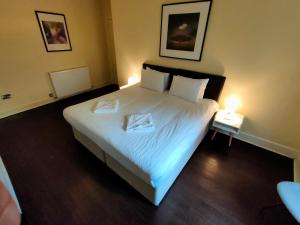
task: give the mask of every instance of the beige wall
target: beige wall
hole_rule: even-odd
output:
[[[242,130],[247,133],[300,151],[300,65],[300,28],[299,0],[282,1],[278,0],[214,0],[211,13],[201,62],[186,61],[159,57],[160,23],[161,5],[171,1],[155,0],[148,1],[132,0],[111,0],[115,40],[118,76],[120,84],[125,84],[128,77],[140,71],[142,63],[146,61],[158,64],[226,75],[227,79],[221,102],[221,106],[228,96],[235,95],[241,99],[242,103],[239,111],[247,117]]]
[[[101,0],[30,0],[26,1],[14,0],[2,0],[0,4],[0,94],[8,93],[12,93],[12,100],[0,101],[0,116],[9,112],[17,110],[24,107],[51,100],[47,95],[52,91],[48,77],[47,72],[60,70],[82,66],[88,66],[90,69],[91,77],[93,86],[102,86],[111,82],[110,70],[107,58],[107,50],[105,37],[105,22],[104,17],[105,3]],[[34,10],[47,11],[61,13],[65,14],[66,18],[71,42],[73,50],[67,52],[47,53],[45,49],[41,34],[35,15]]]
[[[111,4],[110,0],[104,0],[105,12],[104,16],[105,18],[105,22],[106,40],[109,66],[110,67],[111,81],[112,83],[116,83],[117,85],[118,81],[116,67],[116,61],[115,50],[114,39],[113,26],[111,8]]]
[[[295,181],[300,182],[300,158],[299,156],[298,160],[295,160],[294,171]]]

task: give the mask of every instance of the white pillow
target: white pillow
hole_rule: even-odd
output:
[[[141,87],[149,89],[160,92],[164,92],[165,88],[164,87],[165,80],[164,82],[164,75],[160,74],[155,71],[142,69],[141,78]]]
[[[203,97],[206,86],[208,82],[208,79],[195,79],[179,76],[173,76],[173,79],[169,94],[188,100],[189,101],[196,102]]]
[[[203,99],[204,94],[208,83],[209,81],[209,79],[200,79],[202,82],[202,84],[198,94],[198,100],[201,99]]]
[[[171,74],[162,72],[155,70],[154,70],[148,67],[146,67],[146,70],[150,70],[162,75],[164,75],[164,89],[165,91],[168,87],[169,81],[169,75]]]

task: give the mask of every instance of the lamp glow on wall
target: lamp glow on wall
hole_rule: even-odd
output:
[[[240,108],[241,103],[240,99],[236,96],[230,96],[230,98],[229,96],[225,102],[225,119],[231,119],[238,108],[239,106]]]
[[[140,82],[140,80],[138,76],[139,75],[133,74],[132,76],[128,77],[127,82],[127,84],[123,86],[120,87],[120,89],[123,89],[133,85]]]
[[[139,80],[137,75],[132,75],[134,76],[130,76],[128,79],[128,85],[133,85],[139,82]]]

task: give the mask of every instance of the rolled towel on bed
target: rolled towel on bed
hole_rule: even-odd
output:
[[[154,126],[151,114],[149,113],[145,113],[143,114],[132,114],[128,116],[127,117],[127,123],[125,126],[126,133],[127,132],[150,132],[154,130]]]
[[[98,101],[92,111],[95,113],[113,113],[118,111],[119,105],[119,100],[117,99],[113,99],[115,100],[102,100]]]

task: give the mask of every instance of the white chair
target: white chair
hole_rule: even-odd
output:
[[[286,207],[288,210],[297,221],[299,224],[300,222],[300,183],[284,181],[277,184],[277,190],[280,197],[283,203]]]

